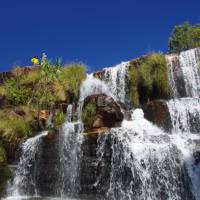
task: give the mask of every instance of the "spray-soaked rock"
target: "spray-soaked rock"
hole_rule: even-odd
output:
[[[87,129],[99,128],[104,127],[116,127],[120,126],[123,119],[123,115],[122,113],[119,105],[113,98],[108,96],[104,94],[100,94],[96,95],[92,95],[87,97],[84,102],[83,109],[83,113],[87,111],[86,110],[89,104],[92,105],[93,105],[94,109],[93,110],[93,115],[91,121],[91,123],[85,124],[87,127]]]
[[[156,101],[152,101],[145,106],[144,109],[144,117],[153,123],[162,128],[166,131],[169,132],[171,131],[172,127],[170,116],[170,115],[166,101],[162,100],[154,100]]]

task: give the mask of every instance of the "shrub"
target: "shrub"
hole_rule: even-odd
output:
[[[149,99],[162,98],[168,98],[169,92],[168,70],[166,60],[164,56],[162,54],[158,53],[154,53],[146,58],[141,64],[138,68],[131,68],[129,71],[130,92],[130,96],[132,101],[135,106],[137,106],[142,103],[146,103]]]
[[[64,123],[65,119],[65,115],[63,111],[58,111],[60,112],[57,112],[53,120],[53,123],[55,127],[59,127],[60,126]]]
[[[6,163],[7,159],[6,158],[6,154],[5,150],[1,141],[0,142],[0,165],[4,163]]]
[[[64,87],[65,89],[66,87],[66,94],[70,100],[70,102],[74,100],[78,100],[77,99],[79,95],[79,92],[80,86],[82,82],[86,77],[86,68],[84,65],[80,64],[71,64],[69,65],[68,65],[63,68],[62,69],[61,77],[61,81]]]
[[[85,106],[84,107],[82,111],[81,117],[82,121],[84,124],[86,128],[87,128],[91,127],[94,120],[94,118],[96,114],[96,104],[94,103],[89,103]]]
[[[136,106],[140,105],[139,104],[139,99],[138,88],[140,76],[140,73],[138,68],[131,68],[129,72],[128,77],[130,84],[130,96],[132,103]]]
[[[11,134],[17,134],[17,137],[20,138],[26,137],[26,136],[30,134],[31,130],[30,124],[22,118],[20,117],[13,117],[15,118],[11,118],[8,123],[8,127],[9,126],[11,130]]]
[[[179,53],[179,52],[200,46],[200,24],[192,25],[188,22],[186,22],[181,25],[175,26],[169,39],[169,52],[172,53]]]
[[[7,94],[8,97],[12,104],[13,103],[15,105],[25,104],[27,103],[30,96],[31,96],[32,88],[29,86],[24,85],[23,82],[25,76],[24,72],[24,68],[17,67],[13,69],[12,72],[14,76],[10,79],[6,80],[4,86],[5,84],[5,87]]]
[[[148,95],[154,93],[158,93],[157,95],[165,98],[168,97],[169,93],[169,87],[168,74],[168,70],[166,61],[165,57],[161,54],[152,54],[142,63],[141,68],[142,83],[146,89]],[[155,90],[157,91],[152,91]]]
[[[32,120],[32,118],[30,117],[26,118],[26,119],[8,110],[1,110],[0,115],[1,119],[0,128],[0,132],[2,132],[2,138],[3,138],[9,141],[16,140],[19,138],[23,138],[29,136],[29,133],[30,135],[32,129],[31,128],[30,123]]]
[[[39,81],[40,77],[40,71],[38,70],[33,70],[35,71],[30,71],[28,74],[24,75],[22,80],[21,83],[25,85],[29,85],[28,86],[31,84],[37,83]]]
[[[0,96],[7,96],[7,91],[5,86],[3,85],[1,85],[0,88]]]

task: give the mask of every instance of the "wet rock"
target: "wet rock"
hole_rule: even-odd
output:
[[[183,73],[180,65],[179,56],[178,54],[170,54],[172,55],[168,55],[168,59],[171,61],[168,63],[168,67],[171,68],[171,72],[173,75],[173,79],[174,83],[171,83],[170,90],[171,97],[184,97],[188,96],[186,94],[185,85],[183,77]]]
[[[162,100],[154,100],[156,101],[152,101],[145,105],[143,109],[144,113],[144,117],[148,120],[160,127],[164,129],[165,131],[170,132],[171,132],[172,127],[171,118],[170,120],[170,115],[166,101]]]
[[[200,162],[200,151],[197,151],[193,153],[194,161],[195,165],[198,165]]]
[[[96,113],[90,126],[89,129],[95,128],[106,127],[116,127],[120,126],[123,119],[123,115],[121,111],[120,107],[118,103],[114,101],[114,99],[104,94],[100,94],[96,95],[93,95],[89,96],[85,99],[83,107],[83,111],[89,103],[92,103],[96,105]]]
[[[5,195],[6,191],[7,182],[11,177],[11,172],[7,165],[0,165],[0,199]]]

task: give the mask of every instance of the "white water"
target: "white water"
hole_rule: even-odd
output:
[[[40,168],[37,168],[37,163],[39,158],[38,153],[42,150],[40,149],[39,149],[41,141],[42,138],[47,135],[47,131],[45,131],[40,134],[34,137],[29,139],[23,143],[22,143],[21,147],[22,153],[18,166],[13,182],[11,185],[8,189],[8,193],[9,195],[8,199],[15,198],[17,198],[23,195],[27,195],[27,193],[36,195],[37,197],[37,192],[36,179],[35,181],[37,171]],[[31,171],[34,173],[30,174],[30,172]]]
[[[122,200],[155,200],[159,199],[166,200],[193,200],[190,191],[191,187],[197,200],[200,199],[199,190],[200,186],[200,182],[198,174],[200,174],[199,165],[194,165],[193,151],[199,150],[195,142],[199,140],[199,136],[191,134],[190,127],[191,120],[189,119],[189,115],[199,115],[199,100],[192,99],[189,104],[186,100],[175,100],[168,101],[168,105],[173,125],[173,135],[166,134],[160,129],[144,119],[142,110],[138,109],[134,111],[131,121],[123,121],[121,128],[114,128],[109,131],[107,135],[103,135],[99,137],[97,155],[98,155],[97,164],[103,162],[106,151],[105,146],[107,140],[111,140],[111,145],[112,153],[109,185],[107,195],[109,199]],[[68,195],[75,195],[79,190],[80,183],[79,170],[82,153],[81,150],[83,126],[81,122],[81,115],[83,103],[85,98],[90,95],[103,93],[114,98],[122,102],[126,102],[126,80],[128,63],[123,63],[113,68],[105,68],[105,76],[102,81],[93,77],[92,75],[88,75],[86,80],[83,83],[80,90],[80,96],[78,110],[78,121],[72,122],[73,115],[71,104],[67,110],[67,120],[62,127],[59,134],[59,168],[57,188],[57,195],[64,199],[68,199]],[[186,52],[180,56],[181,69],[186,72],[184,76],[185,85],[188,96],[198,96],[198,76],[196,80],[196,63],[194,61],[194,52],[190,53]],[[28,178],[28,170],[25,175],[24,182],[30,180],[30,184],[32,185],[33,191],[28,191],[23,188],[26,193],[19,191],[22,189],[14,189],[16,195],[33,193],[37,196],[37,188],[34,184],[34,180]],[[33,151],[28,151],[33,159],[38,147],[39,142],[33,143]],[[29,159],[22,158],[22,165],[29,165]],[[97,186],[101,183],[102,173],[94,185]],[[186,166],[190,179],[188,179],[184,166]],[[13,181],[19,185],[21,179]],[[174,86],[176,89],[176,84],[174,80]]]
[[[198,98],[180,98],[182,99],[177,99],[171,100],[168,102],[168,106],[172,123],[172,131],[173,135],[171,136],[173,141],[181,151],[183,155],[184,162],[186,166],[187,170],[188,173],[192,183],[192,187],[193,193],[195,196],[196,200],[200,200],[200,175],[199,177],[200,171],[200,163],[195,164],[195,160],[193,154],[196,152],[200,151],[200,145],[199,147],[200,141],[200,128],[199,124],[200,120],[200,99]],[[195,126],[196,127],[195,132],[197,134],[193,134],[191,130],[192,129],[193,131]]]
[[[170,135],[167,134],[157,127],[153,125],[148,121],[143,118],[143,110],[138,109],[133,112],[132,121],[123,121],[122,128],[114,128],[109,131],[106,136],[104,135],[99,137],[98,142],[98,149],[97,153],[98,157],[98,162],[104,162],[104,158],[107,150],[105,148],[106,141],[110,140],[111,144],[112,153],[110,174],[109,189],[106,196],[110,199],[119,200],[132,200],[130,199],[139,200],[154,200],[158,199],[173,200],[177,200],[190,199],[191,195],[189,192],[189,183],[186,188],[183,180],[187,181],[187,177],[184,177],[183,156]],[[100,176],[94,185],[97,186],[102,182],[100,174]],[[103,174],[102,170],[101,174]]]
[[[192,49],[181,53],[180,56],[180,65],[183,73],[183,77],[185,82],[185,85],[187,96],[194,97],[200,97],[200,80],[198,72],[198,65],[200,64],[199,62],[200,60],[197,59],[196,54],[197,49]]]
[[[173,128],[172,132],[175,133],[190,133],[192,129],[196,132],[198,133],[199,132],[198,127],[200,128],[198,125],[200,122],[200,99],[198,98],[180,98],[182,99],[177,99],[171,100],[168,102],[167,102],[171,118]],[[196,131],[195,129],[196,127]]]
[[[112,91],[108,86],[107,84],[102,81],[98,79],[93,77],[93,74],[90,74],[89,76],[88,74],[86,79],[82,84],[80,90],[80,95],[79,102],[83,102],[86,97],[91,95],[98,94],[102,94],[102,93],[112,97],[115,98],[115,96],[113,96]]]
[[[126,83],[128,70],[129,62],[122,62],[122,63],[113,67],[106,68],[102,69],[105,70],[105,74],[103,76],[103,80],[107,85],[113,96],[116,97],[117,100],[124,103],[126,102],[126,88],[127,90]]]
[[[172,96],[175,97],[180,97],[181,95],[180,93],[179,95],[178,87],[185,91],[187,97],[200,97],[200,78],[198,70],[200,63],[200,58],[199,54],[200,48],[195,48],[197,49],[192,49],[187,51],[181,52],[180,55],[172,54],[173,55],[168,55],[167,54],[166,59],[168,63],[169,70],[170,84],[172,92]],[[179,82],[177,82],[178,80],[177,79],[178,77],[182,79],[183,79],[183,83]]]
[[[57,195],[63,198],[69,195],[74,195],[78,193],[79,187],[80,186],[79,181],[79,172],[80,162],[82,154],[81,150],[81,146],[83,138],[81,133],[80,124],[77,122],[65,122],[62,127],[59,133],[59,166],[58,181],[56,186],[57,190]]]
[[[167,55],[165,56],[168,64],[169,77],[168,75],[169,79],[170,85],[170,94],[171,92],[170,96],[173,97],[180,97],[180,95],[178,91],[175,79],[175,73],[174,75],[175,71],[174,73],[175,63],[176,63],[178,59],[177,55],[171,54],[173,55]]]

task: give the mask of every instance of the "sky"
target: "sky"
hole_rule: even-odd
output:
[[[89,71],[95,71],[108,66],[112,66],[121,62],[129,60],[153,51],[158,51],[167,52],[168,40],[174,26],[178,24],[182,24],[185,20],[194,23],[200,23],[200,0],[0,0],[0,71],[7,71],[16,66],[32,65],[30,61],[31,57],[37,55],[41,57],[42,52],[46,53],[51,60],[57,57],[62,57],[64,63],[79,62],[84,62],[88,67]]]

